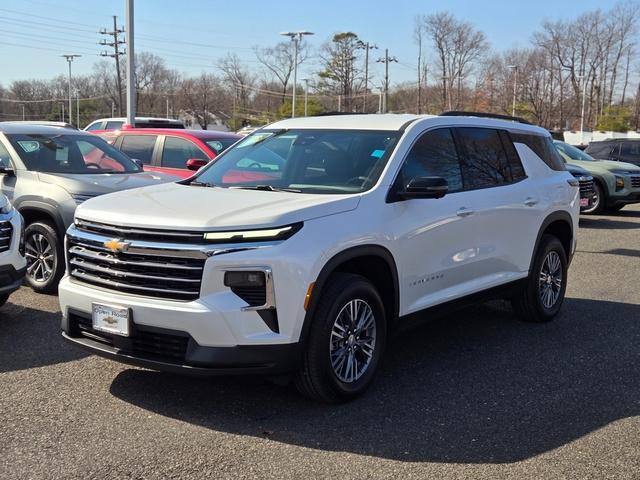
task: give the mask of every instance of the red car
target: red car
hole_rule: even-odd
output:
[[[215,158],[219,154],[243,137],[232,133],[206,130],[188,130],[165,128],[152,129],[148,128],[140,129],[132,128],[112,132],[108,139],[110,143],[133,159],[138,160],[144,165],[144,170],[161,172],[185,178],[192,176],[194,172]]]

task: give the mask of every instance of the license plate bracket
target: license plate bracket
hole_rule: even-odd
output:
[[[102,332],[126,337],[130,336],[131,328],[131,309],[126,307],[102,304],[96,303],[92,303],[92,323],[94,329]]]

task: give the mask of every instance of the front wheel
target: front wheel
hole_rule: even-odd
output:
[[[363,393],[372,382],[385,347],[386,339],[386,322],[384,306],[376,289],[371,282],[362,276],[338,272],[330,277],[315,311],[303,355],[302,364],[295,378],[296,385],[301,393],[316,400],[331,403],[349,400]]]
[[[549,321],[555,317],[561,308],[566,290],[568,269],[567,256],[562,243],[553,235],[543,235],[533,265],[523,289],[512,301],[514,308],[522,320],[533,322],[544,322]]]
[[[57,292],[58,283],[64,272],[64,253],[62,245],[54,228],[46,222],[36,222],[28,225],[25,231],[25,255],[27,262],[26,282],[35,292],[48,294]]]
[[[581,211],[582,214],[601,214],[605,207],[606,201],[604,190],[599,184],[598,182],[594,182],[594,187],[595,193],[593,197],[591,206]]]

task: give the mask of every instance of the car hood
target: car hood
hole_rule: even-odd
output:
[[[569,171],[572,175],[576,176],[577,175],[581,175],[585,176],[590,174],[589,173],[585,168],[571,163],[567,163],[566,166],[567,171]]]
[[[117,191],[176,181],[177,177],[155,172],[138,172],[129,174],[64,174],[42,173],[38,174],[40,181],[58,185],[65,189],[71,194],[78,194],[90,196],[96,196]]]
[[[607,172],[613,170],[627,170],[631,172],[640,174],[640,168],[636,165],[630,163],[624,162],[605,160],[589,161],[571,160],[570,163],[583,168],[591,172]]]
[[[165,229],[200,230],[218,230],[230,228],[250,229],[285,225],[353,210],[357,207],[360,197],[356,195],[325,195],[270,191],[262,191],[209,187],[199,187],[174,183],[143,188],[130,192],[119,192],[95,198],[83,203],[76,211],[76,216],[86,220],[119,225]]]

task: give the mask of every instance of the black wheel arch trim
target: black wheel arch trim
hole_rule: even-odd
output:
[[[66,230],[63,219],[58,210],[54,205],[38,200],[22,200],[15,206],[21,213],[27,211],[34,211],[45,214],[51,218],[54,222],[56,229],[59,238],[63,238]]]
[[[543,235],[547,228],[553,223],[557,221],[562,221],[568,224],[571,232],[571,245],[573,245],[575,235],[573,223],[571,215],[567,212],[562,210],[554,212],[547,216],[543,221],[539,229],[533,251],[531,257],[529,268],[529,272],[532,270],[536,255]],[[570,263],[572,255],[571,251],[566,252],[568,262]]]
[[[347,261],[360,257],[373,256],[381,258],[387,265],[391,273],[394,286],[393,299],[393,318],[398,318],[399,314],[399,296],[400,298],[398,273],[395,260],[391,252],[386,248],[380,245],[372,244],[352,247],[342,251],[333,256],[322,268],[315,282],[308,308],[306,312],[299,341],[301,343],[306,341],[311,322],[326,282],[331,274],[335,272],[337,267]],[[388,318],[388,322],[394,320]]]

